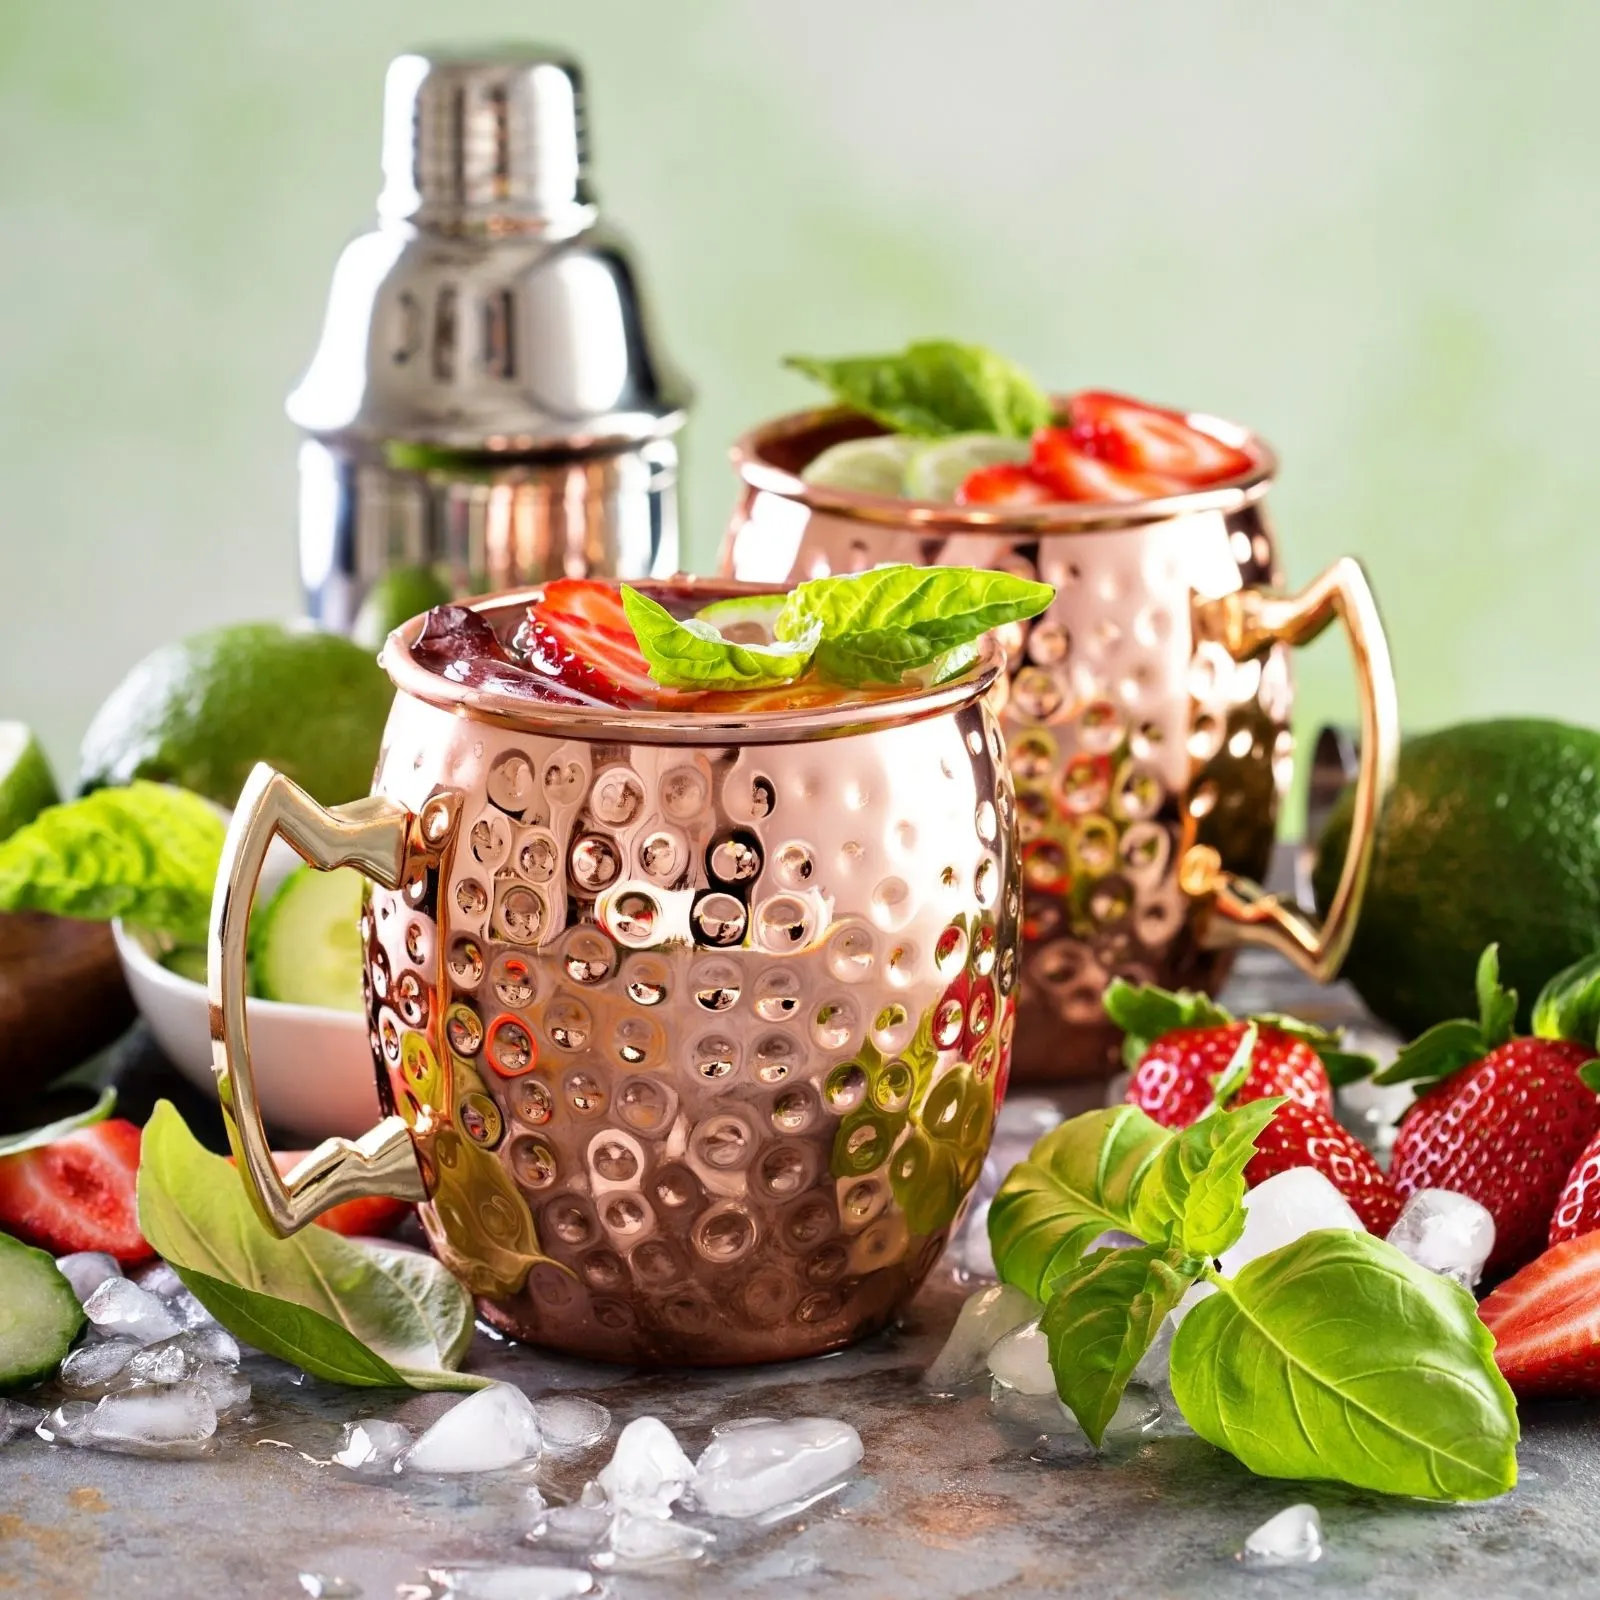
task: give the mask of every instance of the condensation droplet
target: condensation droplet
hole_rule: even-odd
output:
[[[648,1134],[660,1131],[668,1124],[672,1109],[672,1098],[668,1090],[655,1081],[645,1078],[633,1078],[626,1081],[618,1091],[617,1114],[620,1120],[636,1131]]]
[[[546,1188],[553,1182],[557,1171],[555,1158],[549,1147],[540,1140],[524,1137],[513,1140],[510,1148],[510,1158],[513,1171],[519,1182],[530,1188]]]
[[[759,1081],[770,1085],[783,1081],[800,1063],[801,1053],[794,1041],[786,1034],[771,1034],[760,1039],[755,1046],[755,1074]]]
[[[873,919],[882,927],[892,931],[904,927],[914,912],[914,902],[910,889],[905,880],[897,876],[889,876],[879,881],[874,887],[870,896]]]
[[[757,1015],[767,1021],[785,1021],[795,1014],[800,1004],[800,980],[794,971],[785,966],[764,971],[758,979],[753,992],[753,1004]]]
[[[796,1089],[780,1095],[774,1100],[771,1112],[771,1120],[774,1127],[781,1132],[798,1132],[808,1126],[814,1116],[815,1104],[811,1097],[803,1090]]]
[[[591,1148],[590,1156],[591,1164],[598,1177],[609,1182],[629,1182],[639,1173],[639,1161],[636,1152],[628,1145],[616,1139],[602,1139]]]
[[[960,923],[952,923],[941,932],[934,948],[934,960],[936,968],[940,974],[948,977],[965,965],[967,955],[968,941],[965,929]]]
[[[545,1124],[551,1119],[554,1109],[554,1101],[548,1086],[536,1077],[528,1076],[520,1079],[511,1091],[511,1101],[514,1114],[523,1121],[536,1126]]]

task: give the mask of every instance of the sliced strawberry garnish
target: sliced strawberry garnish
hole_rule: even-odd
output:
[[[1600,1394],[1600,1233],[1590,1232],[1551,1247],[1494,1290],[1481,1304],[1478,1312],[1496,1340],[1495,1362],[1518,1397]]]
[[[1257,1140],[1256,1151],[1244,1170],[1250,1188],[1281,1172],[1297,1167],[1310,1167],[1322,1173],[1344,1195],[1369,1232],[1383,1237],[1393,1225],[1403,1202],[1369,1151],[1326,1112],[1288,1099],[1277,1110]]]
[[[969,474],[957,490],[955,503],[963,505],[1000,505],[1023,506],[1049,504],[1061,498],[1050,485],[1041,480],[1026,463],[998,463],[975,470]]]
[[[1193,486],[1192,481],[1134,465],[1122,465],[1084,451],[1073,428],[1047,427],[1037,430],[1033,437],[1031,469],[1035,476],[1049,485],[1055,499],[1072,501],[1121,502],[1151,499],[1182,493]]]
[[[0,1229],[58,1255],[82,1251],[103,1251],[126,1265],[146,1260],[154,1253],[138,1226],[136,1181],[140,1150],[140,1130],[127,1120],[113,1119],[79,1129],[39,1148],[0,1159]]]
[[[1120,471],[1151,473],[1177,478],[1189,487],[1213,483],[1245,473],[1253,465],[1250,455],[1194,427],[1182,414],[1102,391],[1085,391],[1073,397],[1068,408],[1073,440],[1079,452],[1101,460]]]
[[[544,585],[536,608],[546,614],[560,614],[633,644],[634,636],[621,602],[620,589],[612,583],[593,579],[561,579]]]

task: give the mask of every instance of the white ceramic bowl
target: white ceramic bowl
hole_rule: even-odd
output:
[[[268,1125],[313,1143],[330,1135],[357,1136],[369,1129],[380,1116],[366,1022],[362,1014],[252,998],[247,1003],[249,1038],[259,1100]],[[164,968],[157,958],[158,946],[153,937],[114,922],[114,936],[128,988],[158,1045],[183,1076],[206,1093],[215,1094],[205,987]],[[296,860],[287,848],[270,853],[258,897],[270,894]]]

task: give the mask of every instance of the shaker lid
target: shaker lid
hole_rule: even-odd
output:
[[[309,433],[490,452],[577,451],[671,434],[682,425],[689,389],[655,352],[628,249],[598,218],[586,168],[587,146],[581,69],[564,55],[530,46],[481,53],[411,52],[391,61],[386,80],[378,225],[349,244],[336,265],[319,349],[286,407],[292,420]]]

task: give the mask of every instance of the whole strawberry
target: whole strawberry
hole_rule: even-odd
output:
[[[1311,1167],[1322,1173],[1346,1198],[1369,1232],[1383,1238],[1394,1224],[1402,1204],[1401,1198],[1367,1147],[1323,1110],[1290,1099],[1280,1106],[1256,1141],[1255,1152],[1245,1169],[1246,1182],[1252,1188],[1278,1173],[1297,1167]]]
[[[1478,969],[1479,1020],[1440,1023],[1405,1049],[1378,1082],[1417,1082],[1424,1090],[1400,1122],[1389,1173],[1402,1197],[1426,1188],[1444,1188],[1470,1196],[1491,1211],[1496,1224],[1496,1244],[1484,1270],[1491,1275],[1513,1271],[1539,1254],[1551,1233],[1552,1219],[1575,1163],[1600,1129],[1600,1100],[1579,1071],[1594,1059],[1595,1006],[1576,968],[1553,979],[1534,1007],[1534,1037],[1512,1037],[1517,996],[1499,987],[1497,949],[1489,947]]]
[[[1553,1246],[1600,1228],[1600,1134],[1596,1134],[1585,1147],[1570,1171],[1552,1216],[1547,1243]]]

